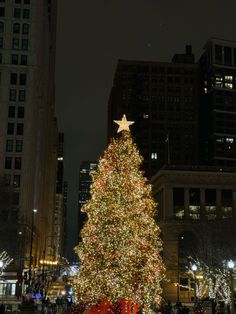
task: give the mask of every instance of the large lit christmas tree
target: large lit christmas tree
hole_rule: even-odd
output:
[[[114,304],[126,300],[147,309],[154,304],[159,305],[161,301],[161,282],[164,276],[164,268],[161,256],[162,243],[159,237],[160,231],[154,220],[155,206],[151,193],[151,186],[147,183],[147,179],[143,177],[143,173],[139,170],[142,159],[130,135],[129,127],[133,122],[127,121],[124,115],[121,121],[115,121],[119,126],[118,132],[122,131],[119,139],[113,139],[100,160],[97,171],[92,174],[93,182],[91,189],[91,199],[83,206],[82,210],[87,213],[88,218],[81,232],[82,242],[75,248],[80,260],[80,267],[76,281],[76,290],[78,301],[93,304],[100,304],[108,302]]]

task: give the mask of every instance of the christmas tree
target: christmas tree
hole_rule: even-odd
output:
[[[124,115],[121,121],[115,121],[119,126],[118,132],[122,135],[117,139],[113,139],[100,160],[97,171],[92,173],[93,181],[91,188],[91,199],[83,206],[82,210],[87,213],[87,220],[81,232],[82,240],[75,249],[80,258],[80,267],[75,286],[78,299],[85,303],[100,304],[108,301],[114,304],[122,300],[128,300],[147,309],[152,304],[160,305],[161,300],[161,282],[164,276],[164,268],[161,257],[162,243],[159,237],[160,231],[154,220],[156,206],[151,194],[151,186],[144,177],[143,173],[139,170],[142,160],[130,134],[129,127],[133,122],[127,121]]]

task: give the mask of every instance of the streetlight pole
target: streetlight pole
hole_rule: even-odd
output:
[[[197,298],[197,293],[196,289],[197,291],[196,282],[196,276],[197,266],[196,264],[192,264],[191,268],[193,272],[194,286],[194,301],[196,304]]]
[[[30,247],[30,251],[29,268],[29,286],[31,286],[32,270],[32,261],[33,263],[32,256],[33,245],[34,231],[34,216],[37,212],[37,209],[33,209],[32,212],[31,228],[31,232]]]
[[[234,284],[233,271],[235,266],[235,262],[231,260],[230,259],[227,263],[228,269],[229,267],[230,275],[230,284],[231,300],[231,313],[234,313]]]

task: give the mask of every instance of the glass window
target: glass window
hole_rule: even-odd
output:
[[[15,169],[21,169],[21,157],[16,157],[15,160],[15,166],[14,164]]]
[[[5,174],[4,177],[4,184],[6,185],[10,185],[11,183],[11,175],[7,174]]]
[[[21,9],[19,8],[14,8],[14,18],[20,18],[21,16]]]
[[[200,219],[200,189],[197,189],[193,188],[189,190],[189,215],[191,219]]]
[[[3,33],[4,31],[4,22],[0,21],[0,33]]]
[[[17,123],[17,135],[23,135],[24,131],[24,127],[23,123]]]
[[[12,41],[12,49],[19,49],[19,42],[20,44],[19,38],[13,38]]]
[[[19,106],[18,109],[18,118],[24,118],[24,107],[23,106]]]
[[[13,106],[9,106],[8,111],[8,117],[10,118],[14,118],[15,116],[15,107]]]
[[[2,53],[0,53],[0,64],[2,64]]]
[[[233,200],[233,195],[232,190],[222,190],[221,193],[221,204],[222,218],[227,218],[232,216]]]
[[[4,0],[0,0],[0,2],[4,3],[6,1]]]
[[[13,33],[18,33],[16,34],[20,33],[20,23],[14,23],[13,26]]]
[[[19,187],[20,185],[20,179],[21,179],[20,175],[14,175],[13,182],[14,186]]]
[[[0,48],[3,48],[3,37],[0,37]]]
[[[29,32],[29,24],[25,24],[25,22],[22,26],[22,33],[24,34],[28,34]]]
[[[28,50],[28,39],[22,39],[22,45],[21,46],[22,50]]]
[[[25,98],[26,94],[25,90],[19,90],[19,101],[25,101]]]
[[[231,47],[224,47],[224,64],[226,65],[230,65],[228,66],[232,65],[232,51]]]
[[[30,0],[24,0],[24,4],[30,4]]]
[[[15,151],[18,152],[22,152],[23,150],[23,141],[21,140],[16,140],[16,144]]]
[[[24,9],[23,12],[23,18],[24,18],[28,19],[30,16],[30,10],[28,9]]]
[[[16,85],[17,83],[17,73],[11,73],[10,78],[10,84],[12,85]]]
[[[12,56],[12,64],[13,64],[17,65],[18,63],[18,55],[14,54]]]
[[[205,206],[206,216],[208,220],[211,220],[216,218],[216,190],[214,189],[206,189],[205,192]]]
[[[12,165],[12,157],[6,157],[5,160],[5,169],[11,169]]]
[[[13,140],[7,140],[6,143],[6,152],[13,152]]]
[[[222,64],[222,56],[223,58],[222,50],[222,46],[216,45],[215,46],[215,63],[218,64]]]
[[[21,4],[21,0],[15,0],[16,5],[17,4]]]
[[[16,101],[16,90],[14,89],[10,89],[9,100],[12,101]]]
[[[236,48],[234,48],[234,66],[236,66]]]
[[[21,73],[20,76],[20,85],[26,85],[26,74],[25,73]]]
[[[173,188],[173,202],[174,214],[177,219],[182,219],[184,216],[184,188]]]
[[[21,65],[27,65],[27,55],[21,55]]]
[[[14,133],[14,123],[8,123],[7,132],[8,135],[13,135]]]
[[[4,7],[0,7],[0,16],[3,17],[5,16],[5,8]]]

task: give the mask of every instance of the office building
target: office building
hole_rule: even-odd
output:
[[[92,182],[91,171],[96,170],[98,163],[96,162],[87,161],[83,161],[80,166],[79,179],[79,193],[78,202],[79,212],[78,223],[79,231],[80,231],[83,225],[85,217],[85,215],[81,210],[82,206],[91,198],[90,191],[91,184]]]
[[[149,179],[164,164],[189,165],[198,163],[198,117],[199,99],[198,95],[199,77],[198,65],[194,61],[194,56],[191,50],[191,46],[186,46],[186,53],[182,54],[177,54],[173,57],[172,62],[159,62],[119,60],[116,71],[112,90],[110,95],[108,113],[108,138],[116,136],[116,126],[113,121],[119,119],[125,113],[128,119],[136,122],[131,128],[132,134],[144,159],[143,167]]]
[[[204,52],[199,62],[201,70],[201,108],[200,106],[201,122],[200,136],[201,142],[201,163],[206,164],[215,165],[223,167],[236,167],[236,110],[235,106],[236,100],[236,42],[221,39],[211,38],[206,44],[204,48]]]
[[[158,204],[157,221],[161,229],[161,235],[163,242],[163,259],[166,266],[168,282],[164,282],[164,294],[166,299],[175,302],[179,300],[183,302],[190,302],[194,295],[194,278],[187,272],[190,265],[189,256],[193,257],[205,262],[209,266],[221,266],[224,260],[228,260],[236,254],[235,228],[236,214],[236,173],[215,167],[183,167],[167,166],[160,169],[152,179],[153,190],[154,198]]]
[[[5,249],[14,260],[12,267],[31,268],[33,277],[33,271],[39,260],[43,255],[44,246],[47,236],[52,233],[52,222],[55,203],[55,197],[57,146],[56,122],[54,118],[54,90],[55,52],[57,0],[8,0],[0,2],[0,136],[0,177],[2,181],[2,193],[9,195],[7,205],[0,206],[0,250]]]

